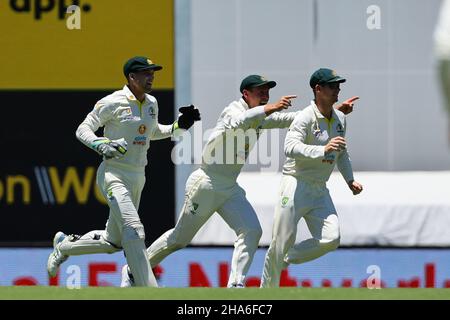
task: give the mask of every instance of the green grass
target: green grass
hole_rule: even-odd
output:
[[[213,288],[128,288],[106,287],[96,287],[76,289],[71,289],[55,287],[37,286],[35,287],[0,287],[0,299],[19,300],[32,300],[36,299],[45,300],[100,300],[104,299],[113,300],[140,299],[157,300],[312,300],[319,300],[323,299],[332,300],[338,299],[353,300],[370,300],[381,299],[386,300],[397,299],[412,300],[417,299],[444,300],[450,300],[450,289],[384,289],[374,290],[354,288],[288,288],[266,289],[253,288],[237,289]]]

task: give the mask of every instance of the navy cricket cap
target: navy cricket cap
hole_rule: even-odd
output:
[[[244,89],[247,89],[256,87],[261,86],[266,84],[269,85],[269,88],[272,88],[276,86],[276,82],[267,80],[265,77],[258,75],[250,75],[248,76],[242,80],[240,87],[240,92],[242,93]]]
[[[153,70],[157,71],[162,69],[162,66],[155,64],[149,59],[146,57],[141,56],[137,56],[130,59],[124,64],[123,71],[125,76],[128,77],[129,73],[136,72],[144,70]]]
[[[346,79],[339,76],[337,74],[335,70],[325,68],[321,68],[317,70],[311,75],[310,81],[310,85],[313,89],[317,84],[322,85],[322,84],[338,82],[338,83],[342,83],[346,81]]]

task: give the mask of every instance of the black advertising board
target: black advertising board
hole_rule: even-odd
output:
[[[82,234],[91,230],[100,230],[104,228],[108,216],[109,210],[96,186],[96,172],[102,158],[75,138],[75,130],[98,100],[115,90],[100,91],[26,90],[0,91],[0,99],[3,103],[0,130],[0,214],[1,218],[0,231],[0,246],[50,246],[54,233],[60,230],[67,233]],[[148,244],[174,225],[174,167],[170,155],[173,143],[170,139],[151,141],[148,157],[149,161],[146,171],[147,182],[141,197],[139,213],[146,230]],[[157,90],[151,93],[159,100],[159,123],[169,124],[174,121],[173,107],[174,103],[173,90]]]

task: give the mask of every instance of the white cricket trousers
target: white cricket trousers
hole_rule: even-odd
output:
[[[147,250],[151,266],[155,266],[163,260],[167,255],[188,245],[199,230],[216,211],[234,231],[238,237],[235,243],[228,286],[235,284],[244,284],[244,280],[254,256],[262,234],[262,230],[255,211],[246,198],[244,190],[239,186],[235,180],[209,175],[199,168],[189,176],[186,184],[184,204],[178,220],[175,227],[165,233],[154,242]]]
[[[97,230],[89,232],[78,239],[61,243],[61,252],[66,255],[76,255],[98,253],[111,253],[119,251],[123,248],[129,266],[137,286],[157,286],[157,284],[149,263],[145,245],[145,236],[144,227],[139,218],[138,211],[141,195],[145,182],[145,172],[142,167],[138,169],[126,167],[113,166],[102,162],[97,171],[97,183],[108,204],[110,211],[105,230]]]
[[[272,233],[272,239],[268,250],[266,254],[261,282],[261,287],[279,287],[281,270],[291,263],[298,264],[313,260],[335,249],[339,246],[340,233],[337,213],[325,183],[310,182],[288,175],[283,175],[280,188],[279,195],[275,209],[274,223]],[[297,232],[297,225],[302,217],[304,218],[312,237],[294,245]]]

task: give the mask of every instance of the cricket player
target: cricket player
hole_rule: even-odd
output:
[[[163,69],[146,57],[138,56],[128,60],[122,69],[128,82],[123,89],[115,92],[98,101],[94,108],[79,126],[76,132],[77,139],[104,157],[97,173],[97,182],[108,204],[110,211],[105,230],[90,232],[82,236],[72,235],[68,236],[61,232],[56,233],[53,242],[54,249],[48,259],[47,270],[50,277],[56,276],[59,267],[69,256],[99,253],[112,253],[123,249],[137,286],[158,286],[149,264],[149,259],[146,252],[144,227],[137,212],[141,194],[145,181],[145,169],[150,141],[171,137],[179,129],[189,129],[195,121],[200,120],[200,112],[193,106],[180,108],[181,115],[173,125],[162,125],[158,123],[158,102],[150,93],[154,79],[154,72]],[[104,137],[98,137],[95,133],[100,127],[104,127]]]
[[[303,263],[317,258],[338,247],[340,238],[338,217],[326,184],[336,164],[353,194],[359,194],[363,189],[362,185],[354,180],[351,164],[346,148],[345,134],[346,128],[346,120],[343,113],[333,109],[333,104],[337,101],[341,83],[347,81],[330,69],[322,68],[313,73],[310,80],[310,85],[313,90],[315,98],[307,108],[298,113],[290,127],[286,137],[284,150],[287,157],[283,170],[283,177],[281,183],[279,197],[276,207],[271,242],[265,258],[261,287],[278,287],[281,271],[291,263]],[[311,238],[294,245],[297,229],[297,224],[303,216],[311,233]]]
[[[256,143],[263,129],[280,128],[287,128],[296,116],[296,112],[283,113],[279,112],[290,107],[295,95],[282,96],[277,102],[269,104],[269,90],[277,85],[275,81],[270,81],[259,75],[250,75],[243,79],[240,86],[241,98],[231,103],[223,110],[211,135],[204,149],[201,167],[190,175],[186,184],[184,206],[175,227],[165,233],[152,244],[147,250],[151,266],[155,267],[168,255],[188,245],[198,231],[216,211],[234,231],[237,237],[235,242],[228,287],[239,288],[244,287],[244,281],[262,234],[262,230],[254,209],[247,199],[244,191],[238,184],[236,180],[250,152]],[[122,287],[134,285],[125,265],[122,271]],[[354,103],[348,102],[343,106],[349,113]]]

